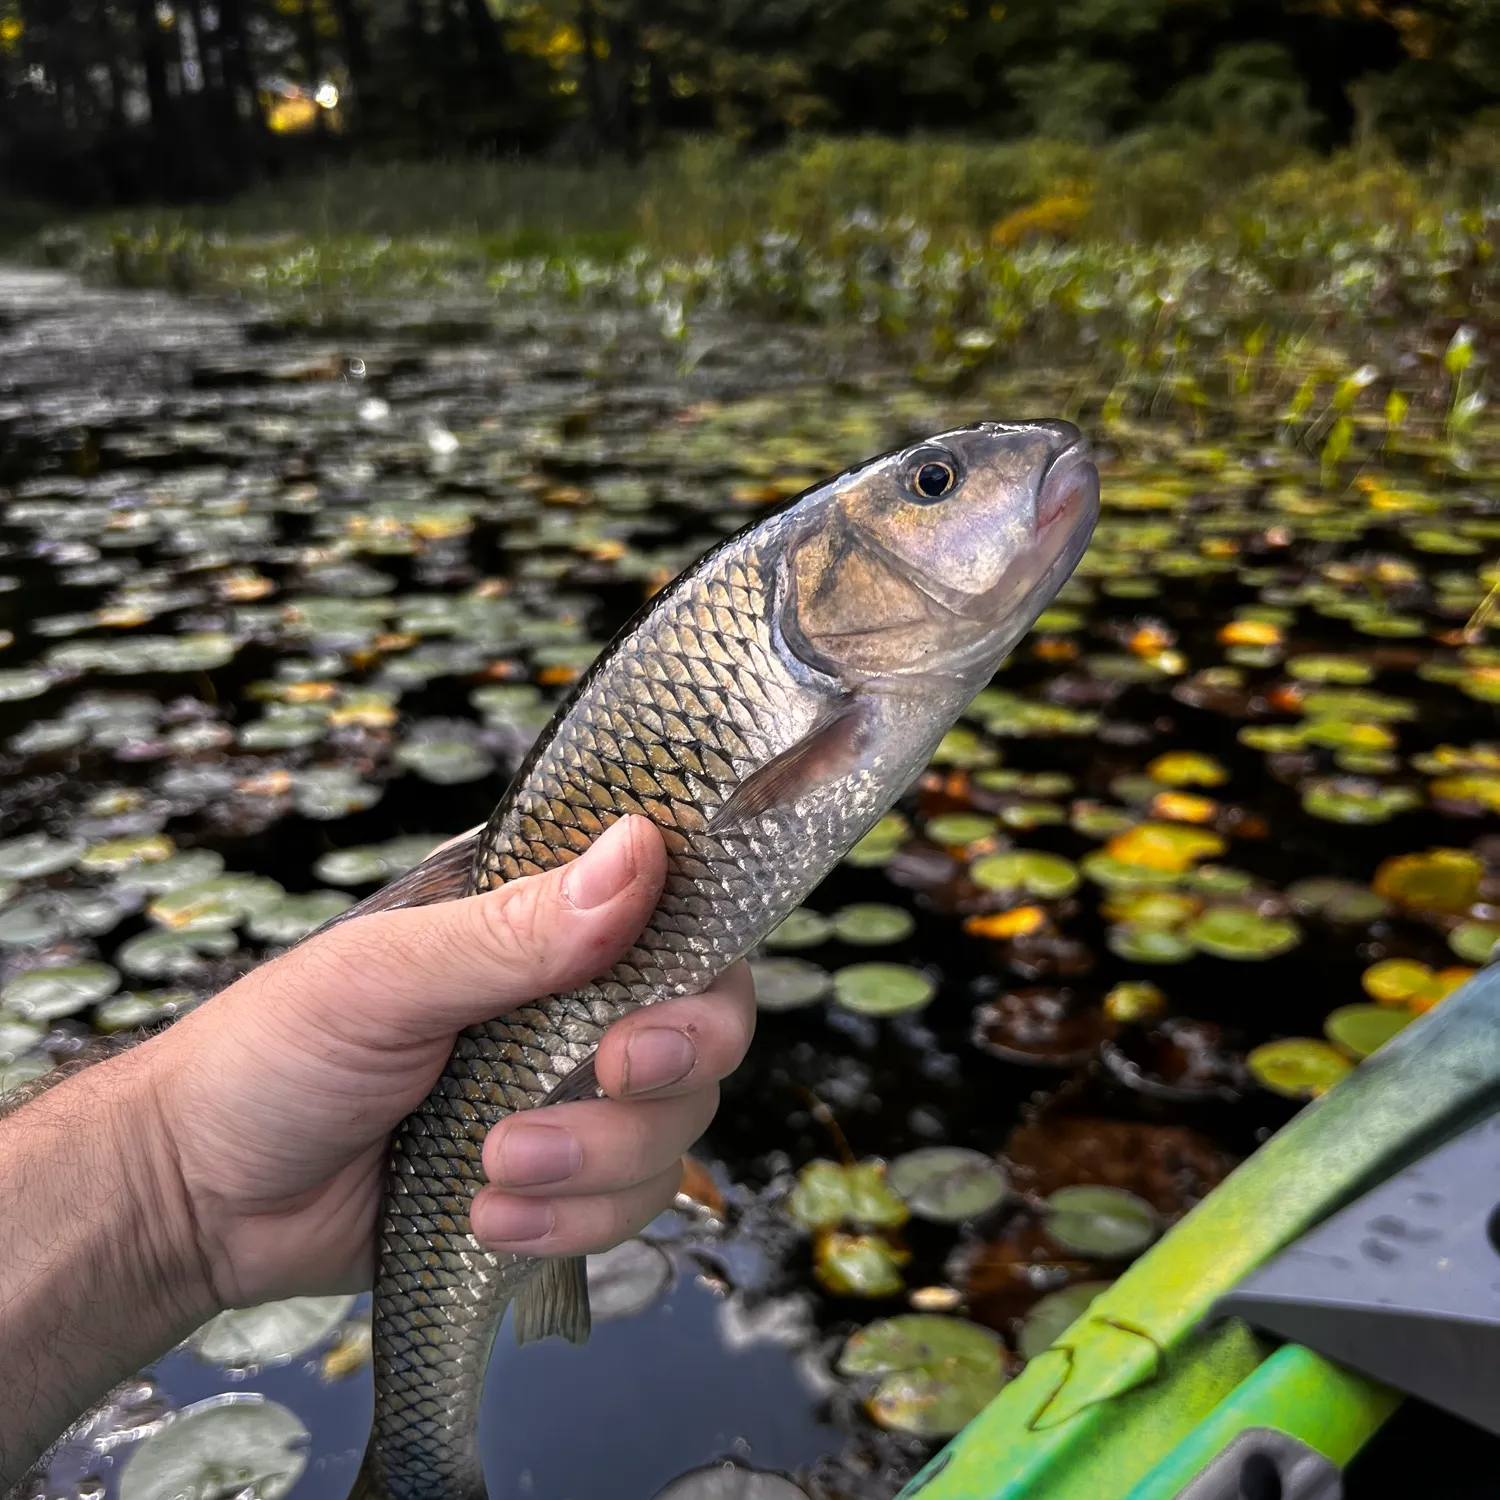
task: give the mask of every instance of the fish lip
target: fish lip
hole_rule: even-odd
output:
[[[1099,479],[1092,446],[1087,438],[1080,435],[1078,439],[1055,455],[1045,469],[1037,491],[1038,537],[1044,535],[1064,521],[1076,521],[1078,490],[1076,482],[1082,474],[1089,477],[1095,511],[1098,506]],[[1060,494],[1063,503],[1054,503]]]

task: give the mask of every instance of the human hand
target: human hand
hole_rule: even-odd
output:
[[[212,1306],[227,1307],[370,1286],[375,1260],[375,1231],[389,1135],[439,1077],[459,1029],[598,976],[629,948],[646,923],[663,887],[667,855],[651,821],[633,816],[617,823],[581,858],[566,867],[461,901],[368,915],[334,927],[249,974],[138,1050],[138,1062],[151,1070],[160,1138],[169,1144],[176,1195],[186,1206],[187,1260],[201,1269]],[[680,1158],[713,1117],[720,1080],[743,1060],[753,1028],[755,1007],[747,968],[742,963],[702,995],[664,1001],[611,1026],[597,1051],[597,1076],[608,1097],[511,1115],[490,1133],[482,1157],[489,1179],[472,1204],[471,1231],[487,1246],[531,1254],[564,1255],[597,1251],[633,1234],[670,1202],[680,1179]]]

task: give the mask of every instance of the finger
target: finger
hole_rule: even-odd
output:
[[[556,1256],[596,1253],[636,1234],[672,1203],[682,1176],[680,1161],[648,1181],[609,1194],[571,1198],[563,1197],[541,1199],[509,1196],[489,1186],[479,1191],[470,1207],[470,1229],[476,1239],[489,1248],[518,1254]]]
[[[618,820],[581,856],[562,867],[506,884],[494,891],[430,906],[375,913],[335,926],[278,960],[280,983],[293,986],[307,1007],[346,1015],[356,994],[362,1035],[421,1039],[453,1032],[541,996],[574,988],[604,973],[639,937],[661,893],[667,857],[659,831],[646,817],[634,816]]]
[[[709,1125],[718,1104],[718,1087],[712,1083],[679,1097],[623,1103],[612,1100],[581,1101],[511,1116],[490,1131],[483,1146],[482,1164],[490,1184],[503,1191],[531,1197],[609,1193],[654,1179],[678,1162]]]
[[[661,1097],[689,1092],[733,1073],[744,1058],[753,1034],[756,1016],[753,981],[747,964],[739,963],[723,974],[712,989],[699,995],[663,1001],[634,1012],[614,1024],[605,1035],[596,1055],[596,1074],[606,1093],[617,1098]]]

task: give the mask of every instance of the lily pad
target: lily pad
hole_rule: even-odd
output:
[[[67,925],[54,903],[40,896],[33,896],[19,900],[0,912],[0,946],[17,948],[49,946],[66,935]]]
[[[32,969],[21,974],[0,989],[0,1007],[23,1020],[48,1021],[76,1013],[112,994],[119,985],[120,976],[117,970],[103,963],[85,963],[67,966]]]
[[[1249,908],[1225,906],[1209,910],[1182,929],[1182,936],[1196,948],[1217,957],[1240,961],[1264,960],[1287,952],[1300,942],[1300,931],[1296,923],[1288,919],[1263,915]]]
[[[873,1419],[881,1426],[925,1437],[946,1437],[960,1430],[1003,1388],[1008,1378],[1004,1346],[992,1331],[961,1319],[934,1314],[913,1314],[875,1322],[849,1338],[838,1360],[838,1370],[848,1376],[880,1376],[879,1384],[866,1405]]]
[[[814,1249],[814,1272],[819,1282],[835,1295],[873,1299],[882,1299],[897,1295],[905,1288],[900,1269],[911,1259],[909,1252],[899,1249],[879,1234],[857,1234],[829,1231],[820,1235]]]
[[[10,1015],[0,1014],[0,1065],[9,1065],[33,1049],[44,1037],[47,1029],[40,1021],[20,1019]]]
[[[672,1263],[661,1249],[639,1238],[631,1238],[601,1253],[587,1256],[586,1263],[590,1310],[593,1319],[601,1321],[633,1316],[651,1304],[670,1283],[672,1276]]]
[[[1324,1021],[1324,1031],[1328,1039],[1355,1060],[1361,1060],[1371,1055],[1415,1019],[1411,1012],[1380,1005],[1352,1004],[1336,1008]]]
[[[677,1478],[655,1496],[653,1500],[808,1500],[806,1492],[781,1475],[754,1471],[733,1463],[724,1462],[690,1472]]]
[[[1153,1241],[1161,1231],[1160,1217],[1148,1202],[1129,1192],[1111,1187],[1082,1185],[1060,1188],[1047,1199],[1046,1234],[1065,1251],[1091,1258],[1114,1259],[1135,1256]]]
[[[345,892],[322,890],[302,895],[287,897],[251,915],[249,926],[250,936],[276,944],[296,943],[351,906],[354,902]]]
[[[1293,1099],[1310,1099],[1325,1093],[1351,1071],[1353,1065],[1343,1053],[1327,1042],[1306,1038],[1289,1038],[1267,1043],[1252,1050],[1245,1060],[1253,1078],[1271,1091]]]
[[[147,979],[187,979],[201,974],[205,968],[204,955],[225,956],[235,951],[237,941],[234,932],[220,929],[188,932],[152,931],[139,934],[122,945],[115,956],[119,965],[125,972]]]
[[[846,906],[835,913],[832,919],[833,931],[840,941],[856,946],[880,946],[901,941],[910,936],[915,929],[915,919],[904,908],[878,903],[863,903]]]
[[[833,977],[828,971],[805,960],[789,957],[751,959],[750,964],[758,1008],[772,1012],[796,1009],[812,1005],[827,997],[833,989]]]
[[[1496,943],[1500,943],[1500,924],[1475,921],[1462,922],[1448,934],[1448,943],[1451,950],[1458,956],[1476,964],[1488,964],[1494,956]]]
[[[787,1201],[787,1210],[799,1224],[811,1230],[844,1226],[874,1228],[896,1228],[910,1217],[909,1208],[888,1184],[884,1163],[870,1162],[847,1166],[819,1160],[808,1163],[799,1173],[797,1184]]]
[[[891,1016],[921,1009],[931,1002],[937,991],[936,982],[929,976],[909,966],[872,962],[848,966],[835,972],[833,977],[834,997],[838,1004],[859,1014],[871,1016]]]
[[[1060,899],[1076,890],[1081,882],[1081,875],[1073,864],[1061,856],[1033,850],[1011,850],[979,857],[969,868],[970,879],[982,889],[997,891],[1019,891],[1042,900]]]
[[[197,992],[185,989],[127,992],[106,1000],[95,1007],[92,1020],[96,1029],[106,1034],[145,1026],[176,1017],[194,1006],[201,999]]]
[[[984,1153],[965,1148],[944,1146],[919,1149],[896,1158],[889,1167],[889,1186],[906,1202],[918,1217],[941,1223],[958,1223],[986,1212],[1004,1200],[1011,1189],[1005,1169]]]
[[[252,1493],[260,1500],[283,1500],[307,1468],[310,1432],[290,1409],[261,1395],[247,1392],[219,1395],[177,1410],[131,1452],[119,1479],[119,1500],[164,1500]]]
[[[1048,1349],[1093,1303],[1111,1283],[1106,1281],[1085,1281],[1075,1283],[1041,1298],[1028,1313],[1019,1331],[1017,1346],[1023,1358],[1030,1360]]]
[[[54,1064],[46,1054],[33,1052],[24,1055],[13,1062],[0,1065],[0,1098],[51,1071]]]
[[[355,1300],[351,1295],[298,1297],[221,1313],[197,1331],[189,1343],[200,1358],[224,1368],[239,1369],[282,1364],[322,1343],[348,1316]]]
[[[58,873],[77,864],[84,848],[82,842],[56,839],[42,833],[35,833],[0,841],[0,877],[15,879],[35,878]]]
[[[925,836],[936,843],[951,847],[963,847],[994,835],[996,828],[995,819],[984,814],[968,812],[949,812],[930,819],[924,827]]]
[[[820,945],[831,937],[834,929],[834,922],[824,914],[805,907],[797,907],[766,937],[765,946],[775,949],[794,949]]]

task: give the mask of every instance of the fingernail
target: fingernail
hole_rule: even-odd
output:
[[[652,1091],[680,1081],[692,1071],[697,1059],[696,1049],[690,1038],[681,1031],[663,1028],[641,1030],[631,1037],[626,1049],[623,1086],[624,1094],[638,1094]]]
[[[602,905],[624,890],[636,876],[635,829],[617,822],[608,829],[592,847],[570,865],[563,881],[563,896],[576,909],[589,909]]]
[[[553,1208],[545,1202],[484,1196],[475,1200],[471,1213],[471,1230],[481,1242],[492,1247],[512,1243],[525,1243],[541,1239],[551,1232],[554,1224]]]
[[[582,1152],[576,1141],[567,1131],[549,1126],[531,1125],[512,1129],[505,1134],[500,1152],[500,1175],[495,1181],[513,1186],[530,1186],[564,1181],[577,1173],[582,1164]]]

